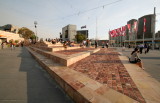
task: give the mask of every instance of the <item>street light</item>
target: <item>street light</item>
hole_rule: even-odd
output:
[[[37,21],[34,21],[35,29],[36,39],[36,43],[38,41],[37,30],[37,23],[38,25]]]

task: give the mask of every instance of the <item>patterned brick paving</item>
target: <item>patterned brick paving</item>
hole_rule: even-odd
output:
[[[70,66],[69,67],[75,70],[83,73],[87,75],[91,78],[113,89],[138,101],[141,103],[146,103],[144,99],[133,81],[125,68],[120,60],[118,56],[119,54],[112,49],[108,49],[104,48],[88,57],[85,58],[76,63],[75,63]]]
[[[76,53],[83,52],[89,50],[94,50],[96,48],[82,48],[78,49],[68,50],[57,51],[54,53],[58,53],[67,55],[71,55]]]

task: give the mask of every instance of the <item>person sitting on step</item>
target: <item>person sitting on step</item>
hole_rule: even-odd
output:
[[[138,53],[138,51],[139,53],[138,48],[135,48],[133,52],[132,50],[131,57],[129,59],[130,64],[131,63],[135,63],[139,65],[139,68],[140,66],[143,70],[144,69],[142,63],[141,59],[139,58]]]

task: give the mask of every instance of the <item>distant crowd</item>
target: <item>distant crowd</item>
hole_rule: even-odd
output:
[[[15,42],[14,40],[10,40],[9,42],[5,41],[4,40],[1,44],[1,49],[4,49],[6,47],[10,47],[12,51],[13,49],[14,51],[15,47],[19,47],[19,46],[23,47],[24,43],[24,41],[18,42],[20,41]]]

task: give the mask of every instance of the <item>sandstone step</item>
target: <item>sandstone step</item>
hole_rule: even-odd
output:
[[[92,54],[93,53],[94,53],[100,50],[99,48],[94,50],[90,50],[83,52],[78,53],[70,55],[66,55],[53,52],[48,52],[43,50],[37,49],[39,48],[30,47],[30,48],[40,54],[45,56],[49,58],[55,62],[59,63],[65,66],[68,66],[74,63],[75,63],[80,60]]]
[[[43,67],[43,68],[47,70],[48,72],[57,82],[72,99],[77,103],[138,103],[138,102],[116,91],[105,86],[104,85],[89,78],[83,74],[81,73],[68,68],[69,67],[63,66],[60,64],[56,63],[42,55],[38,54],[34,51],[28,48],[28,49],[30,52]]]

